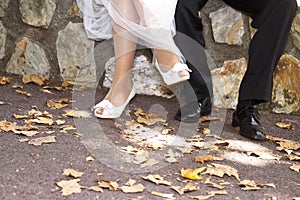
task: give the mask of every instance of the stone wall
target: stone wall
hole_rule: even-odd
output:
[[[0,72],[12,74],[35,74],[49,78],[53,82],[67,81],[72,83],[93,85],[98,82],[102,70],[97,69],[99,65],[106,65],[107,68],[104,81],[104,86],[109,87],[114,64],[111,41],[93,41],[86,38],[79,10],[73,0],[45,0],[41,1],[29,0],[0,0]],[[200,12],[203,19],[207,53],[209,58],[213,77],[215,105],[233,109],[236,105],[237,90],[246,67],[248,47],[249,42],[254,30],[249,26],[250,22],[248,17],[243,15],[227,6],[219,0],[210,0]],[[271,110],[278,113],[285,113],[300,112],[300,89],[300,72],[300,10],[298,6],[298,13],[294,20],[289,40],[282,58],[274,75],[274,84]],[[170,93],[165,88],[160,77],[154,67],[150,66],[148,53],[144,50],[139,50],[135,62],[133,73],[134,79],[137,83],[139,93],[169,97]]]

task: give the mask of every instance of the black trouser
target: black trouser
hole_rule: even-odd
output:
[[[239,95],[239,100],[255,100],[257,103],[269,101],[271,96],[273,76],[274,70],[284,50],[290,30],[292,22],[296,12],[297,4],[295,0],[222,0],[226,3],[234,8],[243,12],[253,18],[252,26],[258,29],[250,43],[249,50],[249,57],[247,70],[240,86]],[[187,34],[191,37],[197,37],[198,34],[202,32],[202,26],[201,21],[197,20],[195,16],[197,16],[199,7],[196,5],[204,5],[207,0],[179,0],[178,3],[176,17],[178,31]],[[202,88],[205,84],[210,82],[205,79],[201,70],[202,79],[197,76],[191,76],[190,82],[195,91],[200,92],[195,87]],[[201,34],[198,36],[202,39],[195,39],[200,43],[203,39]],[[203,64],[200,69],[206,71],[205,67]],[[197,92],[196,96],[201,96]],[[202,93],[206,94],[205,89]],[[186,50],[180,49],[184,52]]]
[[[201,18],[198,17],[198,12],[203,5],[205,4],[207,0],[203,1],[191,0],[178,0],[175,16],[177,34],[174,38],[175,42],[181,51],[185,58],[189,67],[192,71],[190,79],[186,82],[181,84],[181,89],[179,97],[184,99],[184,104],[194,100],[200,100],[204,98],[209,97],[212,93],[212,86],[211,75],[210,71],[208,67],[206,55],[204,50],[205,42],[202,33],[203,27]]]
[[[295,0],[222,0],[226,3],[234,8],[246,13],[253,18],[252,26],[258,29],[250,43],[249,50],[249,57],[247,69],[240,86],[239,95],[239,100],[256,100],[257,103],[269,101],[270,100],[273,82],[273,72],[283,52],[290,32],[291,25],[297,9],[297,4]]]

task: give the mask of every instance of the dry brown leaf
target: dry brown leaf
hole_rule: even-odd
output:
[[[143,164],[142,163],[140,167],[142,167],[140,168],[150,167],[157,164],[158,163],[160,162],[152,158],[151,158],[145,162]]]
[[[14,114],[14,116],[13,114],[14,118],[19,119],[23,119],[28,118],[28,115],[24,115]]]
[[[215,157],[211,155],[206,155],[202,156],[196,156],[195,158],[195,162],[199,162],[203,164],[205,163],[203,162],[212,161],[219,161],[223,160],[223,158]]]
[[[174,194],[169,194],[157,192],[154,191],[150,193],[152,194],[152,195],[161,197],[166,198],[174,199],[172,198],[174,198]]]
[[[276,147],[277,150],[282,150],[284,149],[293,150],[297,151],[296,150],[300,149],[300,143],[295,141],[289,140],[283,140],[276,143],[280,145],[280,147]]]
[[[84,173],[85,172],[80,172],[76,170],[68,168],[69,169],[65,169],[63,173],[63,174],[67,176],[71,176],[75,178],[77,178],[81,177]]]
[[[69,125],[65,125],[61,126],[61,129],[65,131],[69,131],[76,130],[76,127]]]
[[[73,17],[77,15],[78,13],[79,15],[80,10],[76,2],[73,2],[73,4],[69,12],[70,16],[74,16]]]
[[[175,131],[177,129],[170,127],[169,128],[163,129],[161,133],[162,135],[166,135],[171,133]]]
[[[99,181],[98,182],[98,186],[102,188],[108,189],[114,191],[118,190],[119,187],[117,182],[110,182],[105,180],[101,180]]]
[[[300,160],[300,156],[294,155],[287,155],[289,154],[285,155],[289,160],[294,161],[294,160],[299,161]]]
[[[146,176],[147,177],[141,176],[141,177],[146,180],[150,181],[157,184],[158,185],[165,185],[170,186],[171,184],[171,182],[164,180],[164,178],[157,174],[152,175],[151,173],[150,175]]]
[[[72,180],[67,180],[69,181],[64,180],[56,183],[58,186],[62,188],[62,196],[66,196],[70,195],[74,193],[80,193],[82,188],[83,188],[78,182],[81,180],[79,179],[74,179]]]
[[[134,116],[138,116],[137,117],[136,121],[143,124],[148,125],[148,126],[153,125],[157,123],[161,123],[165,124],[166,122],[166,120],[165,120],[161,118],[160,118],[158,114],[148,114],[140,108],[137,108],[134,114],[136,115]]]
[[[179,186],[172,186],[171,189],[175,190],[177,192],[181,195],[182,195],[187,192],[197,191],[200,190],[199,186],[196,185],[192,183],[189,183],[183,187]]]
[[[50,100],[46,102],[46,105],[53,110],[57,110],[68,106],[69,100],[68,98],[62,98],[58,100]]]
[[[43,85],[48,82],[49,84],[49,80],[48,79],[44,77],[40,77],[36,75],[32,74],[28,75],[23,75],[22,80],[24,84],[30,83],[32,82],[40,86]]]
[[[237,170],[234,168],[230,166],[226,165],[216,164],[212,164],[212,166],[208,166],[206,171],[205,174],[216,175],[214,176],[223,177],[226,173],[229,176],[233,176],[237,179],[239,180],[239,176]]]
[[[242,190],[259,190],[263,188],[265,186],[271,187],[275,188],[276,187],[273,183],[263,184],[257,184],[255,181],[251,180],[242,180],[244,181],[240,181],[239,184],[242,188],[243,186]]]
[[[198,196],[190,196],[190,198],[201,200],[205,200],[209,199],[209,198],[214,196],[214,195],[200,196],[202,195]]]
[[[4,76],[0,76],[0,85],[2,85],[9,84],[11,82],[12,78]]]
[[[65,114],[62,115],[62,117],[66,117],[79,118],[87,118],[91,116],[92,115],[88,112],[83,110],[67,110],[66,109]]]
[[[225,190],[218,190],[216,191],[209,191],[208,194],[211,195],[215,196],[216,195],[225,195],[229,193]]]
[[[41,124],[50,125],[50,126],[54,124],[55,121],[53,119],[45,117],[38,117],[35,119],[28,120],[28,122],[32,122],[34,123]]]
[[[181,176],[182,176],[189,179],[194,180],[201,180],[203,177],[199,175],[202,173],[206,170],[206,167],[200,167],[202,168],[190,169],[181,169]]]
[[[103,188],[102,188],[98,186],[92,186],[89,188],[87,189],[93,191],[97,192],[101,192],[102,193],[103,192]]]
[[[28,144],[31,144],[35,146],[39,146],[45,143],[52,143],[56,142],[56,141],[55,137],[57,136],[50,136],[46,137],[42,137],[33,139],[28,142]]]
[[[64,120],[55,120],[56,124],[58,125],[62,125],[66,123],[66,121]]]
[[[207,178],[204,183],[209,186],[212,187],[222,190],[226,187],[222,185],[220,185],[211,181],[210,178]]]
[[[252,190],[258,190],[262,189],[262,187],[257,185],[255,181],[251,180],[243,180],[239,182],[239,184],[242,188],[242,190],[247,190],[245,191]]]
[[[14,131],[15,134],[24,135],[28,137],[31,137],[40,133],[37,131]]]
[[[288,129],[293,130],[294,129],[293,125],[289,122],[288,123],[282,122],[277,122],[276,125],[277,126],[283,129]]]
[[[21,85],[13,85],[12,88],[15,89],[20,88],[18,89],[22,89],[25,88]]]
[[[142,184],[135,184],[137,185],[127,186],[122,186],[121,189],[124,193],[134,193],[143,192],[145,188]]]
[[[136,181],[132,179],[129,179],[128,182],[125,183],[126,186],[131,186],[135,185]]]
[[[293,171],[299,172],[300,170],[300,164],[296,164],[294,163],[291,167],[290,165],[290,169],[295,170]]]
[[[94,161],[94,158],[92,156],[88,156],[87,158],[86,156],[86,161]]]
[[[25,95],[29,97],[32,97],[32,95],[28,92],[21,90],[15,90],[16,93],[17,91],[17,93]]]

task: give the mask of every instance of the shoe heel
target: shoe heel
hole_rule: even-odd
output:
[[[176,63],[173,67],[173,68],[166,72],[162,72],[157,61],[155,61],[155,65],[162,77],[166,85],[171,85],[185,81],[189,79],[190,77],[189,71],[190,73],[191,71],[186,64],[180,63]],[[184,71],[188,72],[188,74],[184,76],[179,76],[179,73]]]
[[[239,121],[238,121],[234,119],[233,118],[231,125],[233,128],[236,128],[240,126],[240,125]]]

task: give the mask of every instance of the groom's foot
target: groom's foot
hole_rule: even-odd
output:
[[[232,125],[235,128],[240,127],[240,135],[244,136],[251,139],[258,140],[266,140],[266,135],[260,123],[260,117],[258,112],[255,108],[251,107],[247,107],[239,111],[235,111],[233,114]]]
[[[187,123],[193,123],[198,122],[200,117],[202,116],[206,116],[211,114],[211,106],[212,108],[211,99],[208,97],[204,98],[195,102],[188,103],[180,108],[179,109],[176,114],[175,117],[176,120],[181,121]]]

